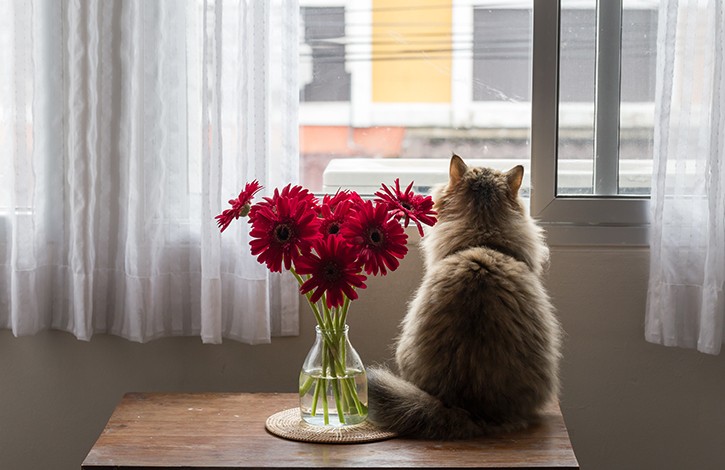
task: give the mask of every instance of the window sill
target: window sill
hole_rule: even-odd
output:
[[[647,217],[649,199],[624,197],[618,198],[572,197],[558,199],[555,204],[545,208],[541,214],[534,214],[546,232],[547,241],[550,246],[647,246],[649,224],[636,222]],[[356,191],[362,195],[371,195],[379,189],[381,183],[392,184],[395,178],[401,178],[401,184],[408,184],[411,180],[415,182],[414,190],[427,194],[433,186],[447,180],[449,159],[352,159],[332,159],[323,175],[323,193],[333,193],[341,188]],[[506,171],[516,164],[529,165],[527,160],[468,160],[472,166],[487,166]],[[409,243],[418,242],[417,228],[408,226]],[[529,203],[529,178],[526,174],[521,193]],[[594,213],[602,220],[589,224],[588,218]]]

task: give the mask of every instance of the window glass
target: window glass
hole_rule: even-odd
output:
[[[503,2],[488,0],[432,0],[416,2],[397,0],[301,0],[300,93],[300,142],[302,183],[314,191],[333,191],[336,184],[362,190],[368,169],[381,168],[371,178],[371,191],[378,190],[381,172],[392,171],[388,183],[398,176],[402,179],[415,179],[420,190],[447,178],[448,160],[454,151],[467,160],[506,170],[518,164],[524,164],[528,174],[530,155],[532,17],[533,0]],[[350,175],[347,182],[333,178],[326,189],[323,174],[333,160],[347,162],[337,166]],[[430,159],[431,165],[417,163],[413,169],[409,159]]]
[[[344,42],[346,38],[345,29],[345,9],[341,7],[322,8],[318,7],[301,7],[301,16],[303,40],[300,49],[301,60],[300,79],[300,102],[334,102],[350,100],[350,75],[345,68],[346,46]]]
[[[658,12],[656,5],[646,8],[637,7],[637,2],[625,0],[622,16],[622,49],[620,131],[620,140],[619,193],[630,195],[650,195],[654,133],[654,112],[657,27]]]
[[[594,118],[596,62],[596,0],[582,1],[572,1],[562,0],[560,20],[559,95],[559,114],[557,184],[558,194],[573,195],[591,194],[593,190]]]
[[[481,7],[474,9],[473,53],[473,101],[529,101],[531,92],[531,52],[532,28],[531,11],[526,9],[502,9]]]
[[[597,0],[561,0],[560,34],[559,133],[557,175],[557,194],[561,196],[602,195],[649,195],[651,183],[653,133],[654,91],[657,21],[657,2],[644,0],[624,0],[621,15],[621,30],[613,33],[621,35],[620,67],[619,88],[613,96],[606,96],[607,90],[604,86],[603,96],[597,96],[598,65],[597,36]],[[618,133],[600,135],[597,126],[597,102],[604,110],[606,103],[618,102]],[[595,178],[613,178],[614,194],[602,194],[597,188]],[[596,157],[603,159],[613,159],[611,175],[597,175]],[[597,155],[597,139],[615,139],[615,146],[604,146],[600,140],[600,148],[608,148]]]

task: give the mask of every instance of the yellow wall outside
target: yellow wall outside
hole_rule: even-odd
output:
[[[373,102],[451,102],[451,0],[373,0],[373,31],[372,96]],[[389,60],[385,58],[404,56],[408,60]]]

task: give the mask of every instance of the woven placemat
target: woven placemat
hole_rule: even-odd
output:
[[[301,419],[299,408],[292,408],[274,414],[267,419],[265,426],[268,432],[282,438],[296,441],[316,443],[338,443],[345,444],[375,442],[396,437],[395,433],[383,431],[366,421],[360,424],[338,427],[325,427],[311,425]]]

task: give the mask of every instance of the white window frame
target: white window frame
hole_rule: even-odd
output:
[[[547,232],[547,239],[551,245],[635,245],[644,246],[648,244],[649,210],[649,198],[639,197],[607,196],[570,197],[557,195],[558,140],[559,28],[561,0],[534,0],[532,87],[531,162],[531,214],[541,222]],[[605,41],[597,41],[597,64],[608,64],[597,68],[597,126],[601,126],[595,136],[595,181],[600,180],[596,187],[612,192],[612,181],[616,186],[618,166],[619,94],[619,57],[622,43],[609,44]],[[621,23],[622,0],[598,0],[597,5],[599,35],[619,31]]]

